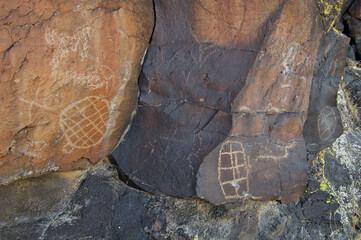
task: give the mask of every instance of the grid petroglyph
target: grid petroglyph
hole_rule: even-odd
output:
[[[238,141],[227,141],[222,144],[219,152],[218,159],[218,180],[223,194],[226,199],[242,199],[246,196],[250,194],[249,177],[250,173],[250,169],[249,156],[247,156],[242,143]],[[285,145],[279,154],[274,154],[270,153],[266,155],[259,155],[255,156],[254,161],[256,163],[261,160],[271,161],[280,167],[280,160],[288,158],[290,153],[290,149],[294,147],[296,143],[291,143],[286,145]],[[256,196],[252,196],[253,199],[261,199],[261,197]]]
[[[243,192],[249,192],[248,175],[249,169],[248,164],[243,146],[241,142],[233,141],[228,141],[223,143],[219,152],[218,165],[218,180],[220,184],[223,194],[226,199],[230,199],[243,198]]]
[[[87,149],[100,143],[106,134],[107,128],[106,122],[107,123],[109,116],[109,105],[108,101],[92,95],[70,105],[64,109],[60,116],[60,124],[68,143],[64,146],[63,151],[66,153],[71,153],[75,148],[80,149]]]

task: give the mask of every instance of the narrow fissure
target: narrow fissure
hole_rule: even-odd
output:
[[[127,185],[131,187],[141,191],[146,191],[141,188],[135,183],[130,179],[130,177],[125,174],[121,169],[114,158],[110,155],[109,154],[108,158],[110,162],[116,169],[117,170],[119,179]]]

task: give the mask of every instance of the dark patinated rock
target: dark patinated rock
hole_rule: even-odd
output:
[[[310,105],[308,111],[307,120],[305,124],[303,134],[309,151],[318,151],[332,144],[342,133],[342,125],[339,111],[336,106],[337,104],[336,100],[339,84],[344,72],[344,68],[346,64],[347,49],[350,39],[344,35],[332,30],[325,37],[323,41],[322,46],[319,51],[312,84],[312,91],[310,97]]]
[[[141,91],[138,111],[130,129],[120,144],[112,153],[117,160],[120,167],[134,182],[144,189],[156,193],[163,193],[180,196],[195,196],[196,172],[206,154],[213,150],[228,134],[232,126],[231,103],[244,85],[248,72],[261,49],[264,38],[270,26],[282,9],[277,0],[270,3],[266,12],[262,7],[262,2],[236,4],[235,8],[229,6],[222,9],[220,14],[210,14],[202,6],[208,1],[155,1],[156,17],[156,25],[151,44],[146,57],[139,82]],[[226,17],[231,13],[229,25],[222,20],[213,18]],[[248,5],[255,5],[255,10],[244,12]],[[217,2],[210,1],[212,10],[217,10]],[[214,30],[211,22],[212,18],[216,24]],[[252,28],[247,21],[252,22]]]
[[[198,195],[203,198],[208,199],[215,203],[249,198],[259,200],[278,199],[284,202],[298,201],[300,196],[298,192],[303,192],[304,188],[304,184],[296,184],[307,178],[305,171],[305,165],[303,161],[294,161],[291,159],[306,158],[304,143],[300,140],[284,145],[274,143],[264,136],[257,136],[253,137],[231,137],[220,146],[214,149],[205,159],[198,172],[197,191]],[[217,158],[217,162],[212,160]]]
[[[347,28],[347,32],[350,37],[351,37],[352,41],[351,43],[355,46],[356,52],[356,56],[359,60],[361,57],[361,19],[359,19],[348,14],[347,13],[344,17],[346,24]]]
[[[173,1],[155,0],[156,24],[150,47],[145,59],[139,82],[141,92],[137,113],[128,131],[123,137],[119,145],[112,153],[122,171],[136,184],[143,189],[157,194],[161,193],[178,196],[199,196],[215,203],[220,203],[237,200],[245,196],[252,196],[256,199],[278,199],[284,202],[297,201],[304,189],[306,178],[306,158],[302,130],[308,103],[314,61],[322,31],[319,24],[316,3],[310,0],[301,3],[297,1],[269,1],[266,8],[263,1],[240,1],[228,0],[226,5],[214,0],[182,1]],[[241,158],[250,162],[238,174],[240,178],[249,178],[249,186],[234,175],[220,176],[218,172],[221,148],[234,144],[245,149]],[[223,177],[237,188],[237,198],[227,198],[221,189]],[[196,189],[197,175],[199,167],[198,186]]]
[[[351,16],[357,18],[361,20],[361,1],[359,0],[355,0],[350,7],[348,11]]]

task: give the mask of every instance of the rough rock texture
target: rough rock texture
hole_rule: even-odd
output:
[[[138,93],[137,82],[141,64],[153,27],[153,6],[150,0],[128,1],[111,0],[107,1],[100,0],[86,1],[77,0],[71,1],[57,1],[41,0],[21,1],[0,1],[0,90],[1,102],[0,115],[4,118],[0,124],[0,180],[1,184],[23,176],[36,175],[49,170],[68,170],[86,166],[89,162],[94,163],[105,157],[116,144],[122,132],[129,123],[136,104]]]
[[[349,63],[346,69],[345,70],[344,83],[344,87],[348,90],[348,94],[347,98],[350,103],[349,106],[350,115],[353,117],[354,122],[360,126],[361,126],[361,64],[359,61],[357,66],[351,59],[347,62]]]
[[[350,7],[348,11],[351,16],[361,20],[361,1],[359,0],[355,0]]]
[[[361,59],[361,1],[359,0],[355,0],[349,9],[348,14],[344,15],[344,19],[346,23],[346,33],[351,37],[352,41],[352,46],[353,44],[356,50],[356,55],[358,59]]]
[[[307,119],[304,127],[303,134],[305,140],[307,144],[307,150],[312,151],[319,151],[326,147],[331,145],[342,133],[342,124],[340,114],[337,108],[337,103],[336,98],[341,78],[343,75],[346,64],[346,57],[350,38],[332,29],[325,37],[318,54],[313,78],[309,105]]]
[[[134,240],[157,239],[270,239],[350,239],[359,227],[354,220],[359,206],[361,178],[358,172],[360,168],[361,134],[346,132],[330,149],[318,155],[309,155],[309,177],[307,190],[299,203],[282,204],[274,202],[245,201],[237,205],[215,206],[200,200],[196,200],[157,196],[131,188],[117,179],[117,172],[108,162],[103,162],[83,173],[65,174],[54,173],[37,178],[20,180],[7,186],[0,187],[0,199],[2,203],[0,219],[0,239],[130,239]],[[43,196],[39,200],[38,195]]]
[[[273,201],[262,202],[249,200],[240,203],[215,206],[200,200],[182,199],[152,195],[129,187],[119,180],[114,166],[103,160],[86,171],[81,171],[70,173],[53,173],[44,176],[17,181],[9,185],[0,187],[0,234],[0,239],[128,239],[136,240],[151,239],[215,239],[304,239],[308,240],[319,239],[334,239],[338,240],[359,239],[361,228],[361,174],[361,133],[359,128],[353,126],[353,121],[350,117],[346,88],[340,88],[338,94],[338,103],[345,131],[332,146],[318,153],[308,153],[308,172],[307,189],[298,203],[283,204]]]
[[[304,190],[306,178],[306,153],[302,136],[302,130],[308,105],[313,67],[322,33],[316,1],[241,1],[229,0],[221,3],[215,0],[180,1],[155,0],[156,21],[155,30],[144,64],[139,82],[141,91],[137,113],[129,130],[112,154],[117,161],[120,168],[138,186],[152,193],[191,197],[197,195],[214,203],[220,203],[241,199],[248,196],[257,199],[278,199],[284,202],[297,201]]]

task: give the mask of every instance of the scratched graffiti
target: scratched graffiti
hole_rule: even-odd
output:
[[[54,30],[47,29],[45,32],[45,42],[54,49],[54,57],[50,62],[52,79],[54,87],[57,88],[61,87],[69,83],[76,85],[84,85],[91,90],[93,90],[105,87],[105,92],[108,92],[112,85],[112,81],[115,76],[114,72],[108,67],[99,63],[96,57],[92,56],[89,50],[89,38],[91,34],[91,29],[88,27],[70,35],[63,32],[60,33]],[[75,60],[78,64],[78,67],[82,69],[82,73],[73,69],[69,68]],[[82,64],[88,61],[94,61],[93,66],[88,66],[88,64]]]

